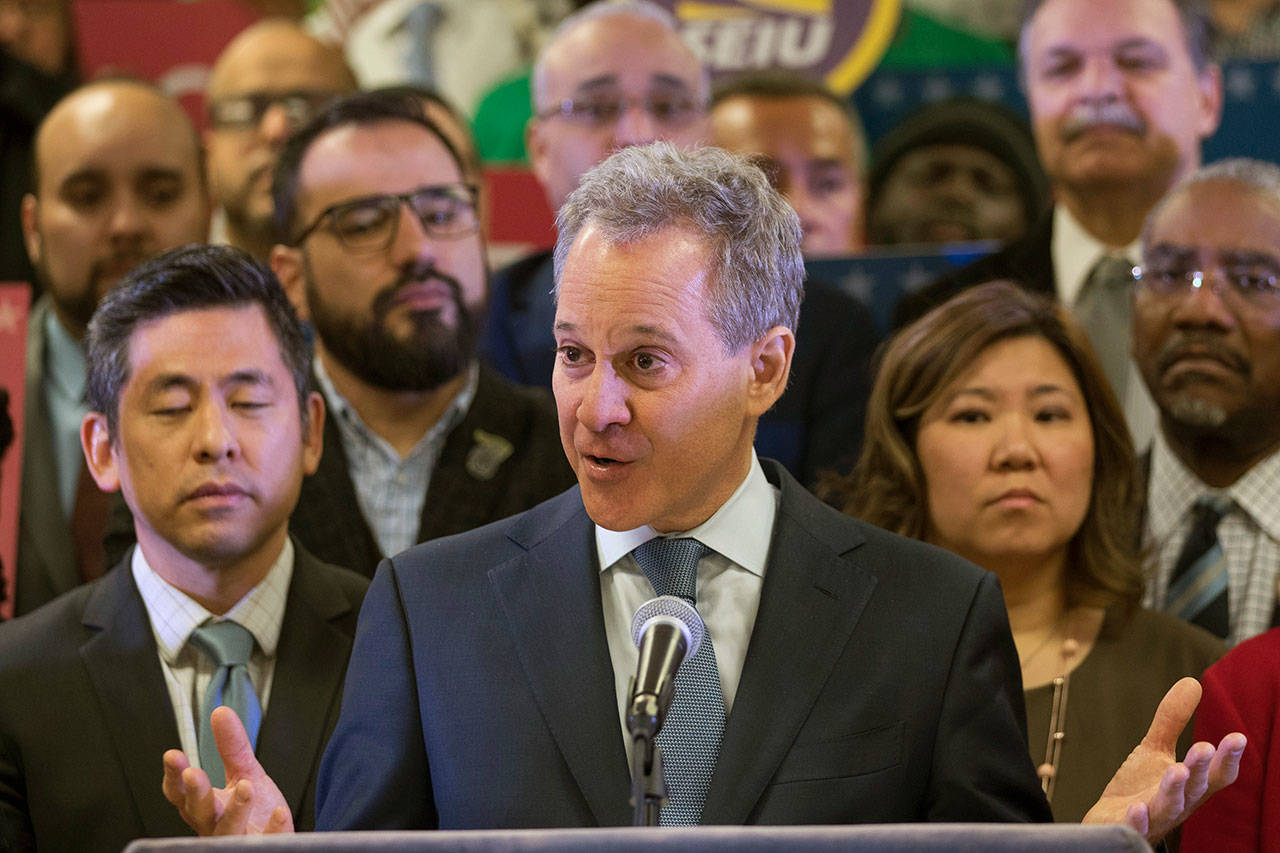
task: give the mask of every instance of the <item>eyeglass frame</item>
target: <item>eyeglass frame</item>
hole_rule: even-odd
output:
[[[1275,307],[1280,307],[1280,273],[1271,273],[1261,277],[1267,283],[1264,288],[1242,286],[1237,280],[1244,276],[1228,276],[1220,266],[1207,272],[1199,269],[1176,271],[1179,282],[1171,286],[1156,284],[1154,279],[1144,278],[1144,274],[1159,272],[1165,275],[1172,275],[1175,271],[1149,267],[1144,265],[1136,265],[1129,271],[1136,287],[1158,298],[1170,298],[1201,289],[1211,277],[1217,281],[1210,285],[1215,294],[1232,294],[1252,306],[1265,307],[1272,302],[1259,300],[1274,300]]]
[[[657,93],[650,91],[639,98],[620,94],[615,98],[604,98],[594,95],[584,95],[580,97],[568,97],[561,99],[558,106],[549,107],[534,114],[541,120],[560,118],[583,127],[599,129],[616,124],[632,107],[639,107],[654,121],[668,127],[685,127],[707,112],[709,100],[692,92],[688,93],[690,108],[688,118],[676,121],[656,114],[651,105]],[[575,107],[592,100],[615,102],[618,109],[614,116],[604,119],[595,119],[575,111]]]
[[[210,126],[216,130],[246,132],[258,128],[268,111],[275,106],[281,106],[289,116],[290,126],[299,126],[325,109],[328,104],[341,97],[342,93],[336,91],[310,90],[292,90],[283,92],[248,92],[211,100],[207,104]],[[249,103],[252,107],[251,117],[244,122],[220,120],[217,113],[225,105],[238,102]],[[307,106],[306,115],[289,115],[288,101],[305,102]]]
[[[424,232],[433,238],[447,240],[458,239],[479,232],[482,226],[479,209],[479,188],[474,184],[466,182],[424,185],[404,193],[375,193],[344,200],[330,205],[320,212],[312,222],[288,244],[297,247],[322,227],[326,220],[330,219],[334,213],[342,209],[385,199],[395,199],[397,203],[395,210],[395,220],[388,232],[387,242],[376,249],[352,249],[337,232],[332,232],[335,239],[346,250],[361,254],[372,254],[385,251],[393,244],[406,206],[412,210]],[[454,234],[439,234],[419,215],[411,200],[416,196],[427,191],[459,188],[465,190],[469,204],[475,216],[475,226]]]

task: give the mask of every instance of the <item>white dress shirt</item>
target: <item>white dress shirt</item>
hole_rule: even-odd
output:
[[[188,641],[192,632],[203,624],[231,620],[246,628],[255,638],[255,646],[247,667],[265,719],[274,671],[277,648],[294,561],[294,546],[287,538],[285,545],[265,577],[225,614],[217,616],[160,577],[148,563],[140,546],[133,549],[131,569],[149,617],[177,726],[181,747],[194,767],[199,765],[196,716],[200,710],[206,690],[216,670],[211,660]]]
[[[726,713],[731,713],[758,607],[780,493],[766,478],[753,449],[750,471],[738,489],[706,522],[686,532],[667,534],[669,538],[692,537],[713,550],[699,561],[697,576],[697,608],[713,640]],[[647,526],[619,533],[596,526],[596,544],[601,572],[602,603],[606,635],[614,673],[619,719],[627,755],[631,755],[630,740],[625,718],[628,686],[638,664],[638,651],[631,638],[631,619],[638,608],[657,594],[629,552],[660,534]]]

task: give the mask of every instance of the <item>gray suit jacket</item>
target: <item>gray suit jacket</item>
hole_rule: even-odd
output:
[[[19,530],[17,547],[15,615],[25,614],[80,584],[68,521],[63,513],[59,495],[49,415],[44,392],[45,321],[52,309],[50,298],[46,296],[37,301],[29,317],[26,353],[25,399]]]
[[[807,493],[774,462],[765,471],[782,492],[758,614],[702,819],[707,824],[1050,820],[1026,745],[1018,662],[995,577],[939,549],[889,534],[836,512]],[[381,564],[362,611],[340,719],[325,755],[317,790],[319,829],[593,826],[629,824],[629,774],[603,621],[594,529],[575,488],[519,516],[409,550]]]
[[[24,618],[0,625],[0,850],[119,851],[133,838],[191,834],[161,791],[161,753],[181,746],[148,615],[126,560],[98,581],[84,585]],[[334,724],[357,615],[367,582],[350,571],[323,564],[298,547],[280,638],[271,696],[257,744],[256,754],[286,797],[301,828],[314,823],[314,784],[321,753]]]

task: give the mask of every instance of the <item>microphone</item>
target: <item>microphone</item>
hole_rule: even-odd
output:
[[[661,727],[673,695],[675,673],[683,660],[696,654],[705,636],[705,626],[696,609],[685,600],[675,596],[661,596],[645,603],[636,612],[632,621],[632,637],[639,649],[639,658],[628,706],[627,724],[633,739],[651,740]]]

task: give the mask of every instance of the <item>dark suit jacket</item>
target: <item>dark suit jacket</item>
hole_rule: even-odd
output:
[[[469,530],[524,510],[566,489],[575,479],[562,448],[554,404],[546,391],[515,386],[488,368],[481,368],[476,394],[466,415],[449,433],[427,490],[418,536],[420,542]],[[298,504],[290,518],[290,532],[318,558],[371,576],[383,556],[368,524],[361,513],[337,426],[330,415],[325,422],[323,455],[317,472],[304,480]],[[470,457],[477,447],[476,431],[502,437],[513,446],[513,452],[490,475]]]
[[[996,578],[940,549],[904,539],[844,516],[810,496],[774,462],[765,468],[782,493],[758,614],[702,818],[706,824],[818,824],[933,820],[1008,821],[1051,819],[1026,747],[1019,667]],[[604,626],[593,527],[576,488],[513,519],[417,547],[382,564],[364,603],[339,723],[324,757],[317,791],[318,829],[588,826],[630,824],[629,773]]]
[[[97,581],[80,587],[24,618],[0,625],[0,850],[118,851],[136,837],[191,834],[161,791],[162,752],[181,746],[152,630],[127,561]],[[321,563],[298,547],[279,643],[271,695],[255,752],[283,792],[301,827],[314,823],[314,783],[322,749],[337,719],[343,678],[366,581],[354,573]]]
[[[20,507],[16,570],[16,615],[27,613],[79,585],[80,579],[70,535],[69,523],[61,507],[49,415],[45,397],[44,380],[45,321],[53,306],[47,296],[36,303],[29,318],[25,371],[26,395],[25,400]]]
[[[1053,212],[1050,208],[1024,235],[993,254],[986,256],[943,277],[921,290],[904,296],[896,307],[894,315],[894,328],[901,328],[969,287],[995,280],[1010,280],[1029,290],[1056,298],[1057,288],[1051,253]]]
[[[862,440],[866,401],[870,391],[872,357],[880,340],[869,310],[856,298],[830,285],[809,280],[796,329],[797,344],[788,388],[776,405],[759,420],[755,446],[760,455],[780,460],[792,474],[811,486],[825,469],[847,473],[858,456]],[[521,384],[550,387],[555,351],[554,335],[553,266],[550,251],[516,262],[492,276],[490,314],[481,350],[487,361],[506,377]]]

